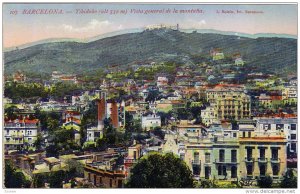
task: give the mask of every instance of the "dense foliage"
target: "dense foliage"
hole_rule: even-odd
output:
[[[168,153],[164,155],[158,154],[151,154],[147,157],[143,158],[132,168],[130,177],[128,182],[126,186],[132,188],[193,188],[193,181],[192,174],[190,170],[186,164],[180,159],[176,157],[171,153]]]

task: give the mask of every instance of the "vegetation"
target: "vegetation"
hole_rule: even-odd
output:
[[[40,83],[22,83],[10,82],[6,82],[5,85],[4,93],[6,97],[10,98],[15,101],[19,101],[28,100],[31,102],[35,102],[37,99],[42,98],[47,98],[52,97],[55,99],[61,99],[65,96],[68,95],[72,95],[72,94],[80,89],[76,84],[59,82],[53,85],[50,89],[46,87]]]
[[[31,181],[27,179],[23,172],[18,169],[14,167],[13,163],[10,161],[5,161],[5,180],[4,184],[6,188],[29,188],[31,184]]]
[[[191,188],[194,186],[193,181],[192,174],[190,170],[186,164],[181,160],[170,153],[163,155],[156,153],[143,158],[132,168],[130,177],[126,187],[133,188]]]
[[[264,176],[266,177],[260,177],[257,181],[257,185],[261,188],[272,188],[272,185],[273,181],[272,177],[268,176]]]
[[[280,188],[297,188],[297,176],[295,176],[295,171],[294,173],[293,169],[289,169],[284,176],[284,177],[280,184]]]

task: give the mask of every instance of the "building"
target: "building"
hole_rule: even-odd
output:
[[[112,123],[113,127],[117,128],[121,128],[125,127],[125,102],[123,101],[120,103],[115,101],[111,101],[113,102],[107,103],[107,107],[106,116],[107,118],[111,118]]]
[[[142,145],[140,144],[136,144],[135,140],[132,146],[128,147],[128,151],[127,155],[124,159],[124,167],[126,178],[128,178],[130,174],[130,171],[133,165],[137,163],[138,159],[140,159],[142,156]]]
[[[119,161],[119,154],[117,153],[113,150],[108,150],[108,151],[97,154],[94,155],[92,160],[90,159],[85,161],[84,170],[84,178],[85,178],[90,182],[97,187],[108,188],[123,188],[124,186],[125,180],[125,176],[124,165],[117,161]]]
[[[240,58],[236,58],[235,61],[235,65],[238,66],[244,66],[244,62],[242,58],[238,57]]]
[[[64,111],[62,114],[63,123],[63,127],[66,129],[74,129],[78,131],[80,130],[81,120],[82,115],[77,111],[73,111],[67,110],[69,111]]]
[[[291,85],[285,86],[283,90],[282,91],[282,99],[284,102],[284,104],[291,104],[296,105],[297,101],[297,85],[293,84],[295,85]]]
[[[286,140],[284,136],[276,135],[278,136],[259,136],[254,134],[253,136],[249,137],[239,137],[240,151],[240,167],[241,177],[250,180],[256,180],[261,177],[264,177],[268,175],[272,177],[274,182],[277,182],[284,174],[286,170],[287,163],[286,156]]]
[[[215,111],[215,107],[213,106],[208,106],[203,110],[201,110],[201,115],[202,123],[207,126],[211,125],[212,124],[217,121],[217,115]]]
[[[168,84],[168,78],[164,76],[160,76],[158,77],[157,78],[157,85],[158,87],[163,86],[169,85]]]
[[[87,131],[87,141],[91,141],[95,142],[98,139],[103,137],[104,124],[104,120],[106,116],[106,97],[105,93],[101,93],[100,98],[97,102],[97,127],[93,126],[88,128]]]
[[[142,116],[142,129],[146,130],[147,131],[148,131],[155,128],[156,127],[161,127],[161,117],[155,114],[151,114],[153,115]]]
[[[22,82],[20,83],[25,82],[26,78],[26,76],[20,71],[16,71],[18,72],[14,73],[13,77],[13,81],[16,82]]]
[[[194,141],[189,141],[189,142],[185,144],[185,151],[184,160],[191,170],[192,170],[193,176],[196,179],[211,179],[212,177],[212,168],[213,156],[212,152],[213,148],[211,139],[209,138],[205,138],[205,137],[200,139],[196,137]]]
[[[4,122],[4,146],[5,150],[12,150],[27,149],[34,148],[34,143],[37,138],[38,134],[40,131],[39,120],[37,119],[30,119],[23,117],[24,118],[13,120],[8,120]]]
[[[296,157],[297,157],[297,119],[296,117],[292,118],[284,118],[284,114],[282,117],[268,118],[255,118],[257,122],[257,133],[259,136],[263,136],[267,135],[272,136],[276,135],[281,134],[286,138],[287,144],[287,158]]]
[[[239,120],[245,118],[250,118],[251,114],[251,109],[250,96],[245,93],[244,91],[244,87],[240,85],[233,85],[227,84],[229,85],[217,85],[213,88],[211,89],[207,89],[206,94],[207,92],[207,100],[212,104],[214,104],[215,112],[217,116],[216,117],[221,120],[227,120],[232,119]]]

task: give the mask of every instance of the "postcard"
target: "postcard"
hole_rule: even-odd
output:
[[[3,189],[64,188],[68,189],[137,188],[191,188],[204,190],[217,188],[248,189],[280,188],[287,193],[294,193],[297,186],[298,143],[297,100],[297,64],[298,12],[296,3],[276,4],[234,4],[222,3],[216,4],[186,3],[3,3],[3,128],[2,132],[3,162]]]

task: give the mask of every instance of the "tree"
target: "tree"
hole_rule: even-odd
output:
[[[58,157],[59,155],[59,146],[58,148],[57,144],[53,144],[55,145],[50,145],[47,147],[46,148],[46,157]]]
[[[175,157],[173,153],[168,153],[163,155],[156,153],[155,154],[151,154],[143,158],[132,168],[130,177],[126,187],[133,188],[191,188],[194,186],[193,183],[192,173],[186,164],[179,158]]]
[[[257,180],[257,185],[261,188],[271,188],[272,186],[273,181],[272,177],[268,176],[264,176],[266,177],[262,177]]]
[[[8,119],[12,119],[13,120],[17,118],[17,116],[16,112],[19,112],[19,109],[15,106],[11,106],[5,109],[5,117],[6,115]]]
[[[282,188],[297,188],[297,176],[295,176],[293,170],[291,169],[289,169],[284,176],[283,180],[281,181],[280,186]]]
[[[13,163],[10,161],[5,161],[5,180],[4,184],[6,188],[29,188],[31,184],[31,182],[30,181],[26,179],[25,175],[20,171],[14,167]]]
[[[40,150],[43,143],[43,138],[41,134],[39,133],[37,136],[37,138],[34,143],[34,147],[35,146],[37,150]]]
[[[49,177],[48,174],[44,173],[39,173],[41,174],[35,174],[33,177],[33,184],[34,188],[43,188]]]
[[[68,172],[69,176],[74,177],[83,177],[84,169],[83,170],[83,165],[78,161],[72,159],[68,159],[66,162],[66,163],[68,167]]]
[[[62,170],[58,170],[60,171],[55,171],[50,173],[49,179],[50,187],[53,188],[62,188],[63,184],[63,180],[64,181],[66,180],[66,176],[67,176],[66,172]]]

